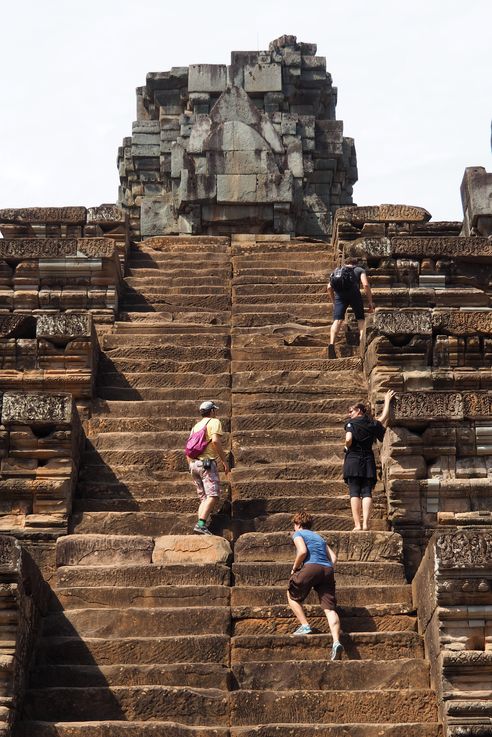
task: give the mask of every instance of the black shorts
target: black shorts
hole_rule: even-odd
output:
[[[375,479],[369,479],[362,477],[355,477],[353,476],[346,479],[349,490],[350,497],[367,498],[372,496],[372,490],[375,484]]]
[[[303,602],[313,588],[317,593],[320,605],[323,609],[332,610],[336,609],[335,580],[333,567],[324,566],[319,564],[315,564],[307,563],[298,571],[291,575],[289,582],[288,589],[290,596],[294,601]]]
[[[335,299],[333,309],[333,320],[343,320],[345,316],[346,311],[349,306],[352,308],[354,315],[357,320],[363,320],[365,316],[363,301],[361,293],[359,289],[354,289],[352,292],[344,294],[339,294],[335,292]]]

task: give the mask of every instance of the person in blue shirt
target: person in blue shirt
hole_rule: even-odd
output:
[[[334,570],[337,556],[322,537],[311,530],[314,520],[313,516],[306,512],[297,512],[293,518],[294,532],[292,536],[296,551],[296,555],[288,585],[287,599],[290,607],[301,624],[295,631],[293,635],[305,635],[313,633],[306,617],[302,603],[313,588],[317,593],[319,602],[325,613],[333,640],[331,660],[339,660],[343,651],[343,647],[339,640],[340,634],[340,621],[336,609],[336,600]]]

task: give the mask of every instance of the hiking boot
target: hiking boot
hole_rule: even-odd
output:
[[[193,532],[206,535],[213,535],[213,534],[208,528],[205,524],[203,526],[198,523],[193,527]]]
[[[291,634],[296,635],[304,635],[311,634],[312,630],[310,626],[308,625],[301,625]]]
[[[329,344],[327,350],[328,358],[331,359],[336,359],[337,357],[335,349],[335,347],[333,344]]]
[[[340,660],[341,658],[342,653],[344,649],[342,644],[339,642],[335,642],[332,647],[331,656],[331,660],[333,661]]]

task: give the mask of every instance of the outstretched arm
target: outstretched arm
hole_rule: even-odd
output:
[[[394,390],[388,390],[385,395],[383,409],[380,416],[376,418],[378,421],[386,427],[389,417],[391,400],[394,398],[395,394]]]

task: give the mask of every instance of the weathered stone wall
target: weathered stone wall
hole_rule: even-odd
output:
[[[23,551],[19,542],[12,537],[0,536],[0,664],[0,734],[4,737],[9,737],[17,716],[21,709],[26,683],[27,670],[30,661],[39,623],[40,614],[46,610],[48,593],[36,568],[29,556]]]
[[[460,235],[461,223],[428,223],[430,215],[420,208],[384,205],[380,207],[342,208],[337,212],[335,227],[336,261],[355,254],[365,263],[373,290],[376,312],[368,321],[363,349],[365,370],[371,399],[377,406],[388,387],[396,391],[391,430],[387,434],[382,448],[381,457],[390,518],[394,526],[404,537],[408,571],[411,575],[418,566],[430,534],[440,524],[482,523],[489,519],[492,523],[489,493],[492,470],[492,313],[491,305],[492,244],[486,237]]]
[[[327,236],[331,231],[332,217],[337,207],[352,203],[352,186],[358,178],[353,140],[343,136],[343,124],[335,118],[337,91],[326,68],[326,59],[317,55],[316,44],[298,43],[295,36],[283,36],[270,44],[268,51],[252,52],[232,51],[230,66],[199,64],[148,74],[145,87],[137,88],[137,120],[133,125],[132,136],[124,139],[118,158],[121,183],[119,203],[129,212],[132,238],[179,233],[275,232]]]
[[[489,734],[492,711],[492,700],[490,688],[490,670],[492,662],[492,540],[490,528],[462,529],[436,533],[430,541],[421,565],[413,582],[414,598],[419,614],[419,627],[424,636],[434,685],[438,694],[440,712],[448,737],[484,737]]]
[[[105,205],[97,208],[32,208],[0,210],[0,233],[4,236],[0,241],[0,314],[12,312],[30,313],[40,310],[55,311],[84,310],[90,311],[97,323],[113,323],[118,309],[118,293],[121,287],[121,270],[125,263],[128,241],[126,215],[114,205]]]

